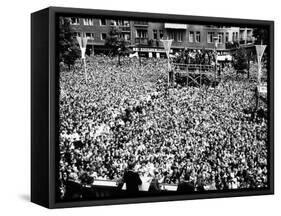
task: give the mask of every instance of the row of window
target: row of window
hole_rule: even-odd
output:
[[[189,43],[200,43],[201,41],[201,32],[197,31],[196,32],[192,31],[189,31],[188,40]],[[183,40],[183,32],[168,32],[168,39],[172,39],[175,41],[182,42]],[[207,43],[214,43],[215,32],[208,32],[207,35]],[[222,44],[224,41],[224,34],[223,32],[219,32],[218,35],[218,44]],[[232,37],[232,41],[237,41],[238,39],[238,32],[233,32]],[[229,36],[229,32],[226,32],[225,35],[225,42],[229,42],[230,40]]]
[[[182,42],[183,40],[183,36],[184,32],[182,31],[174,31],[172,32],[167,32],[167,35],[168,39],[171,39],[178,42]],[[190,30],[188,39],[189,43],[200,43],[201,41],[201,32],[197,31],[195,32]],[[229,36],[229,32],[226,32],[225,35],[225,39],[224,38],[224,34],[223,32],[219,32],[218,35],[218,44],[222,44],[224,41],[225,40],[225,42],[229,42],[230,40]],[[136,33],[136,37],[139,38],[148,38],[148,32],[149,31],[140,29],[139,31],[137,28]],[[164,35],[164,34],[163,30],[158,30],[153,30],[153,39],[158,39],[158,38],[162,39]],[[210,43],[214,43],[215,32],[208,32],[207,35],[207,42]],[[238,39],[238,32],[233,32],[232,35],[232,41],[237,41]],[[159,31],[159,37],[158,36],[158,31]]]
[[[190,30],[188,40],[191,43],[200,43],[201,41],[201,33],[198,31],[195,32]],[[168,32],[168,39],[172,39],[175,41],[182,42],[183,40],[183,32]],[[123,20],[110,20],[110,25],[119,26],[125,26],[129,27],[129,21]],[[153,39],[157,40],[158,38],[162,39],[164,35],[163,30],[157,30],[153,30]],[[136,31],[136,37],[139,38],[148,38],[148,35],[147,30],[141,30],[141,29]],[[94,24],[94,19],[92,18],[83,18],[83,24],[86,26],[93,26]],[[214,32],[208,32],[207,35],[207,42],[210,43],[214,43]],[[219,34],[218,32],[218,43],[221,44],[223,43],[224,33],[220,32]],[[71,24],[74,25],[79,25],[79,18],[71,18]],[[232,41],[238,41],[238,32],[232,32]],[[104,26],[107,25],[106,19],[100,19],[99,22],[100,22],[100,26]],[[229,32],[225,32],[225,42],[229,42],[230,40]],[[248,33],[247,31],[247,38],[250,38]],[[242,39],[242,33],[239,38]]]
[[[201,32],[197,31],[195,32],[190,30],[188,39],[189,43],[200,43],[201,41]],[[179,31],[180,32],[173,31],[175,32],[169,32],[167,33],[168,39],[171,39],[178,42],[182,42],[183,40],[183,32]],[[138,29],[136,31],[136,38],[139,38],[148,39],[148,30]],[[162,39],[164,35],[164,34],[163,30],[155,30],[154,28],[153,33],[153,39],[157,40],[158,38]],[[214,43],[215,32],[208,32],[207,35],[207,43]],[[222,44],[224,41],[224,33],[219,31],[218,36],[218,44]],[[122,33],[120,36],[126,40],[130,40],[130,34],[128,33]],[[233,32],[232,35],[232,41],[238,41],[238,32]],[[225,32],[225,42],[229,42],[229,32]],[[107,35],[106,33],[101,33],[100,36],[101,40],[105,40]],[[95,37],[94,33],[86,33],[86,36],[90,38],[95,38]],[[75,36],[79,36],[79,33],[75,32]],[[159,31],[159,36],[158,34]]]
[[[110,20],[110,25],[119,26],[125,26],[129,27],[130,24],[129,21],[123,20]],[[83,25],[88,26],[94,26],[94,19],[92,18],[83,18],[82,21],[83,21]],[[80,23],[79,18],[71,18],[70,23],[71,21],[71,25],[80,25]],[[100,26],[104,26],[107,25],[106,19],[101,19],[99,20]]]
[[[148,31],[145,29],[136,29],[136,33],[135,31],[136,35],[135,33],[136,38],[140,38],[147,39],[148,37]],[[164,35],[164,31],[162,30],[158,30],[154,29],[153,32],[153,39],[158,40],[156,39],[160,39],[158,38],[162,39]]]
[[[199,32],[190,31],[189,34],[189,42],[192,43],[194,42],[199,43],[201,42],[201,33]]]
[[[214,43],[214,37],[215,33],[213,32],[208,32],[207,35],[207,42],[210,43]],[[222,44],[224,41],[224,33],[222,32],[220,32],[216,35],[218,35],[218,44]],[[232,32],[232,41],[238,41],[238,32]],[[229,32],[226,32],[225,35],[225,41],[226,43],[230,41],[230,37]]]
[[[93,39],[97,37],[100,37],[101,40],[105,40],[107,36],[107,34],[106,33],[102,33],[98,36],[96,36],[96,33],[86,33],[86,37],[91,38],[89,39]],[[76,37],[77,36],[81,36],[79,32],[74,32],[74,36]]]
[[[106,33],[102,33],[98,35],[95,33],[86,33],[86,37],[90,38],[88,39],[100,38],[101,40],[105,40],[107,36],[107,34]],[[122,33],[121,35],[121,39],[122,37],[123,39],[128,41],[129,39],[130,41],[130,34],[124,33]],[[78,32],[74,32],[74,36],[80,36],[80,33]]]

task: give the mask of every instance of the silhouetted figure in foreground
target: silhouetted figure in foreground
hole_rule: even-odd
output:
[[[126,191],[131,195],[135,194],[139,192],[139,190],[138,186],[142,184],[142,182],[139,176],[139,174],[134,171],[134,168],[135,164],[133,163],[129,163],[128,166],[128,170],[124,173],[124,177],[123,178],[125,184],[126,182]]]
[[[185,174],[184,179],[184,180],[179,183],[177,190],[179,192],[186,193],[190,192],[194,192],[194,185],[192,181],[190,181],[190,176],[189,174]]]

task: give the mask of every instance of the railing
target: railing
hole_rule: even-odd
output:
[[[120,30],[124,32],[130,32],[130,27],[128,26],[119,26]]]
[[[148,45],[148,38],[135,38],[135,43],[143,45]]]
[[[136,26],[148,26],[148,22],[146,21],[135,21],[134,24]]]
[[[246,40],[240,40],[239,43],[242,44],[246,44],[253,43],[253,39],[248,39]]]
[[[212,71],[214,70],[214,66],[212,65],[196,64],[187,64],[173,63],[173,65],[177,71],[177,69],[184,71],[188,70],[190,72],[198,70],[201,71]]]
[[[96,41],[92,38],[89,38],[87,41],[88,44],[92,44]]]
[[[247,39],[247,43],[254,43],[254,41],[252,37],[248,37]]]
[[[93,184],[93,186],[101,186],[108,187],[117,188],[117,182],[112,180],[102,180],[96,179]],[[161,184],[161,190],[172,191],[176,191],[177,189],[177,185],[175,184]],[[148,186],[144,187],[140,187],[140,191],[147,191],[149,187],[150,186],[146,187]],[[121,188],[124,190],[125,190],[125,187]]]

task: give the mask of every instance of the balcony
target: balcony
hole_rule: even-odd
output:
[[[253,37],[249,36],[247,38],[247,43],[254,43],[254,41]]]
[[[92,45],[93,44],[95,43],[95,40],[92,38],[88,38],[87,43]]]
[[[241,38],[239,40],[240,45],[241,44],[245,44],[246,40]]]
[[[148,38],[135,38],[135,43],[141,45],[148,45]]]
[[[128,26],[119,26],[120,30],[123,32],[130,32],[130,27]]]
[[[148,27],[148,22],[146,21],[135,21],[134,24],[134,26],[144,27]]]

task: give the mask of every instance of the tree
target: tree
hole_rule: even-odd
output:
[[[233,64],[234,67],[237,71],[237,73],[242,72],[243,72],[247,69],[249,68],[248,65],[248,58],[247,53],[245,49],[240,47],[240,48],[237,49],[233,55],[234,59]]]
[[[253,32],[253,36],[254,36],[256,40],[255,39],[255,44],[264,44],[268,45],[269,40],[268,35],[268,30],[264,28],[254,28]]]
[[[228,41],[230,42],[226,42],[225,47],[226,45],[226,49],[237,49],[239,47],[239,43],[236,41]]]
[[[76,59],[80,57],[80,53],[78,45],[72,31],[70,27],[70,18],[60,17],[59,24],[59,60],[68,66],[68,67],[70,71],[72,64],[73,66],[76,60]]]
[[[129,53],[128,45],[127,41],[123,38],[122,37],[122,33],[119,27],[113,26],[112,26],[107,36],[105,41],[105,45],[109,50],[110,54],[111,54],[114,56],[118,55],[118,63],[120,66],[120,56],[123,56]]]

